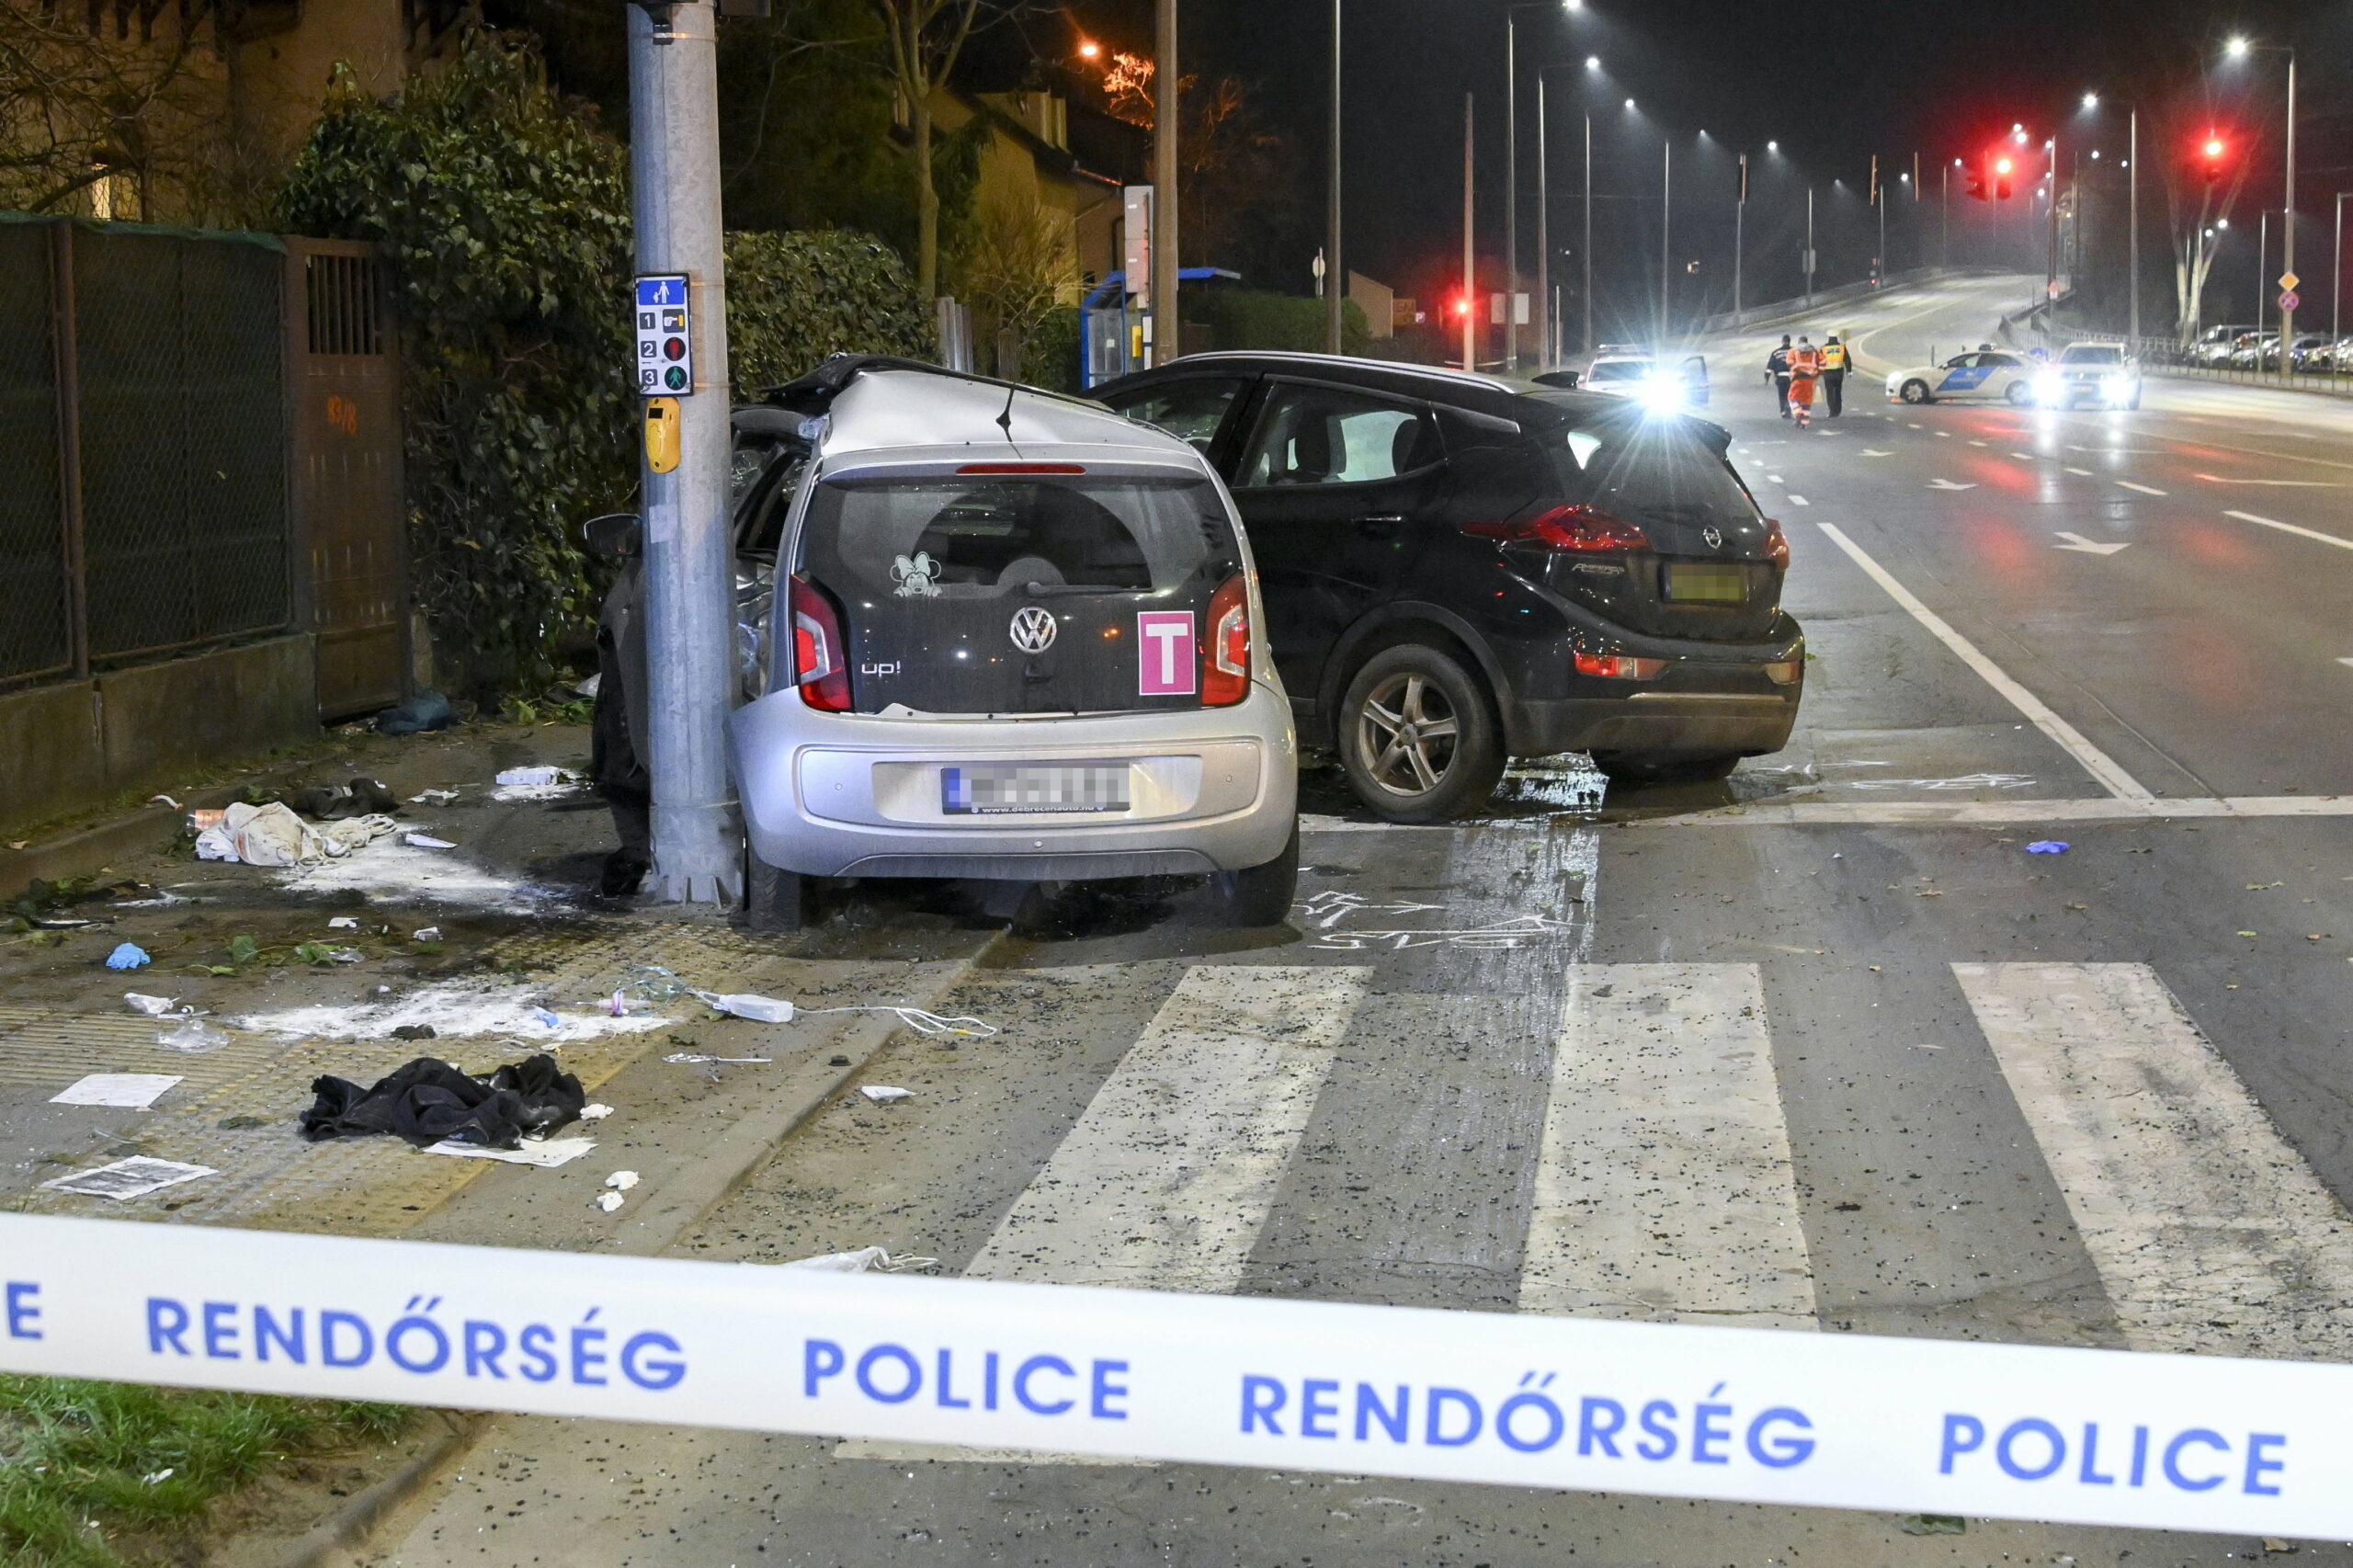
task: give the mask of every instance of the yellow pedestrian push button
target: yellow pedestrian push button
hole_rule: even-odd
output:
[[[644,443],[647,465],[654,473],[669,473],[676,469],[680,460],[680,405],[677,398],[663,396],[648,399],[644,405]]]

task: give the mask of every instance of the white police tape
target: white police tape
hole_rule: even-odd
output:
[[[26,1216],[0,1216],[0,1370],[250,1391],[919,1442],[1733,1500],[2341,1539],[2353,1531],[2353,1367],[923,1278]]]

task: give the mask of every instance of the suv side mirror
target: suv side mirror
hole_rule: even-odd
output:
[[[583,525],[584,546],[591,555],[603,559],[624,559],[637,557],[642,553],[642,523],[640,515],[632,513],[614,513],[593,517]]]

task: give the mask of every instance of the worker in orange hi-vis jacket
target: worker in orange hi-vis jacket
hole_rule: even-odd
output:
[[[1816,388],[1824,368],[1823,352],[1812,345],[1808,337],[1801,336],[1797,347],[1790,351],[1790,399],[1795,421],[1802,428],[1810,426]]]

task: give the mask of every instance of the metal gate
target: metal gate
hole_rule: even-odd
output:
[[[312,626],[316,635],[320,715],[328,721],[399,701],[406,690],[409,667],[405,540],[399,366],[385,276],[370,244],[358,242],[289,238],[286,297],[293,511],[307,563]]]

